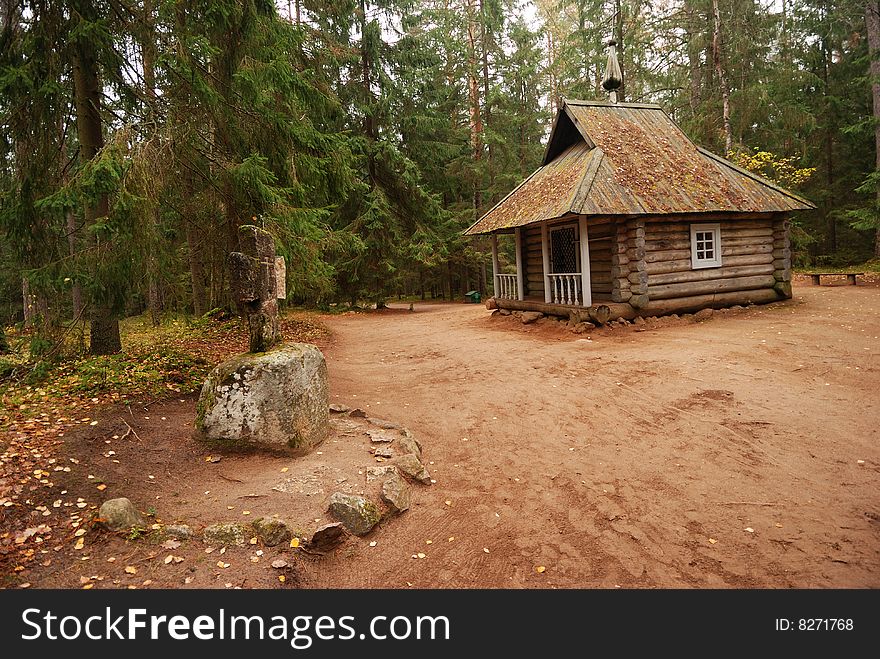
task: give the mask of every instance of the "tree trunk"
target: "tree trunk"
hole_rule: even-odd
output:
[[[624,62],[625,47],[623,39],[623,17],[622,13],[621,0],[615,0],[615,10],[614,25],[615,39],[617,43],[618,63],[621,73],[621,84],[617,92],[617,99],[620,103],[625,102],[626,84],[626,72]]]
[[[483,129],[485,133],[491,131],[491,107],[489,99],[490,89],[488,55],[490,36],[491,36],[487,27],[487,19],[485,13],[484,0],[479,0],[479,7],[481,20],[482,74],[483,92],[484,122]],[[487,145],[487,158],[486,165],[489,177],[488,185],[490,190],[494,187],[494,175],[492,167],[494,151],[491,139]],[[481,209],[478,206],[476,215],[478,218]]]
[[[188,220],[186,234],[189,256],[193,309],[195,316],[202,316],[208,311],[207,304],[207,293],[205,283],[205,271],[202,247],[199,241],[196,228]]]
[[[77,132],[80,145],[80,156],[83,162],[92,160],[104,146],[100,112],[102,91],[98,75],[98,64],[93,49],[92,43],[84,39],[74,44],[73,53],[73,76]],[[111,354],[121,351],[121,343],[118,320],[109,304],[92,299],[91,312],[90,350],[93,355]],[[86,206],[85,211],[86,223],[92,223],[98,218],[107,216],[109,207],[107,195],[103,195],[95,202]],[[81,14],[90,19],[98,15],[91,3],[84,3],[79,8]],[[104,282],[106,286],[113,282]]]
[[[722,96],[722,113],[725,142],[725,157],[732,151],[732,134],[730,120],[730,106],[729,89],[726,74],[722,60],[722,28],[718,0],[712,0],[713,18],[713,34],[712,49],[714,66],[717,74]]]
[[[479,210],[482,206],[482,193],[480,179],[483,144],[483,123],[477,70],[478,66],[477,62],[476,41],[477,18],[474,11],[473,0],[467,0],[467,13],[468,63],[469,123],[471,142],[472,158],[475,172],[473,190],[473,198],[474,218],[479,217]]]
[[[0,322],[0,354],[6,354],[10,352],[10,350],[6,335],[5,334],[5,329],[4,325]]]
[[[28,327],[32,326],[36,312],[36,303],[35,298],[30,292],[29,281],[23,276],[21,280],[22,286],[23,316],[24,320],[24,326]]]
[[[141,45],[142,49],[143,77],[146,97],[148,105],[148,116],[152,117],[155,111],[156,91],[155,63],[156,55],[155,35],[153,13],[153,0],[144,0],[143,7],[143,28],[144,32]],[[152,324],[157,328],[160,324],[160,308],[161,300],[159,288],[159,270],[154,250],[150,249],[147,259],[148,296],[148,303]],[[157,206],[151,218],[154,230],[158,227],[160,210]]]
[[[880,3],[876,0],[867,0],[865,10],[868,46],[870,55],[870,79],[873,107],[875,150],[875,169],[880,171]],[[880,225],[875,232],[874,255],[880,259]],[[880,210],[880,186],[878,186],[877,197],[877,206]]]
[[[688,33],[687,50],[690,82],[689,95],[689,102],[691,113],[695,114],[700,106],[702,95],[702,68],[700,59],[701,49],[696,37],[703,25],[703,21],[695,4],[694,0],[686,0],[685,9],[687,16]]]
[[[833,110],[829,99],[831,95],[830,89],[829,66],[831,62],[831,52],[824,37],[821,42],[821,46],[823,57],[822,70],[824,105],[825,121],[824,148],[826,183],[828,193],[822,205],[822,211],[824,216],[826,231],[826,253],[831,254],[837,251],[836,217],[834,213],[834,196],[833,192],[834,176],[834,145],[833,140],[835,131]]]

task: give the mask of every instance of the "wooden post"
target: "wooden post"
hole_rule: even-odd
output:
[[[546,304],[552,302],[552,295],[550,287],[550,259],[548,233],[548,229],[547,222],[541,222],[541,229],[542,250],[543,268],[544,294]]]
[[[493,233],[491,235],[492,263],[493,271],[493,296],[498,298],[500,294],[500,289],[498,276],[500,273],[500,269],[498,255],[498,241],[497,234]]]
[[[522,248],[522,232],[520,226],[515,229],[516,268],[517,266],[517,299],[521,301],[524,299],[524,286],[523,271]]]
[[[229,256],[232,286],[236,299],[247,316],[250,334],[249,348],[251,352],[264,352],[281,340],[278,319],[277,294],[276,261],[274,239],[269,233],[253,225],[239,226],[239,235],[242,252],[232,252]]]
[[[592,306],[592,300],[590,274],[590,262],[587,220],[585,215],[579,215],[579,235],[581,266],[582,290],[582,306],[588,307]]]

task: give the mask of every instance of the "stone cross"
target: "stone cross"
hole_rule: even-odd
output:
[[[264,352],[281,340],[278,321],[276,266],[275,246],[273,236],[261,228],[251,225],[239,226],[239,239],[241,252],[232,252],[229,257],[233,295],[247,316],[249,329],[249,350],[254,353]]]

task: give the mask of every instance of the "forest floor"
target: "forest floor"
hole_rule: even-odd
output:
[[[161,526],[181,520],[196,528],[217,521],[242,521],[276,513],[306,533],[326,520],[327,485],[295,494],[272,489],[292,473],[329,473],[342,484],[373,463],[362,438],[335,436],[311,455],[297,460],[242,454],[217,455],[191,437],[197,391],[99,400],[73,416],[55,399],[53,409],[8,411],[0,495],[0,581],[5,587],[79,587],[608,588],[808,588],[880,587],[880,361],[880,286],[810,285],[797,280],[793,301],[718,313],[703,323],[674,319],[577,335],[548,320],[524,326],[516,317],[491,317],[482,305],[418,303],[373,313],[302,316],[287,336],[301,334],[323,348],[329,367],[331,400],[407,426],[422,443],[424,460],[436,484],[414,487],[412,509],[321,558],[287,547],[209,547],[197,541],[162,546]],[[100,501],[127,495],[158,527],[126,539],[87,523]],[[238,349],[237,337],[206,357],[210,362]]]

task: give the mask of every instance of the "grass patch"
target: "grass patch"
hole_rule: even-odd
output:
[[[33,338],[28,332],[8,332],[12,353],[0,356],[0,401],[4,409],[16,412],[0,420],[7,424],[13,417],[30,417],[49,406],[56,407],[63,404],[65,400],[120,401],[135,397],[158,399],[198,390],[211,369],[222,360],[247,350],[247,337],[244,323],[240,319],[216,320],[211,317],[192,318],[183,316],[166,319],[159,327],[154,327],[146,315],[124,319],[120,324],[123,351],[115,355],[93,356],[87,354],[81,332],[70,332],[48,359],[32,352]],[[316,342],[328,333],[311,314],[295,311],[281,317],[282,333],[286,341]]]

